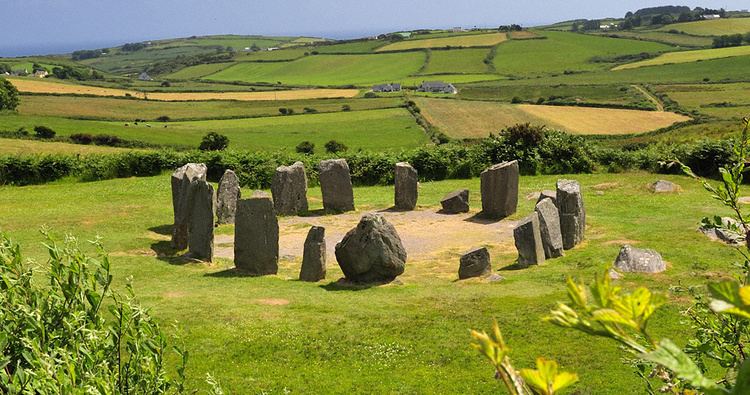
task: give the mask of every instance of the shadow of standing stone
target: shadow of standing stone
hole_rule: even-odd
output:
[[[319,165],[319,176],[324,208],[327,212],[345,212],[354,210],[354,202],[353,191],[349,167],[345,159],[331,159],[321,161]]]
[[[235,225],[234,263],[238,269],[253,275],[270,275],[278,273],[279,241],[279,228],[271,197],[262,192],[256,192],[248,199],[243,199],[238,202]]]
[[[519,169],[517,160],[493,165],[480,174],[482,210],[481,215],[486,218],[499,219],[504,218],[516,212],[518,201],[519,179]]]
[[[234,171],[230,170],[226,170],[219,183],[217,194],[217,205],[216,209],[217,213],[217,220],[218,224],[234,224],[236,211],[237,203],[241,196],[241,192],[238,178]]]

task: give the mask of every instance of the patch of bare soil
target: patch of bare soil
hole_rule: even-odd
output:
[[[275,298],[267,298],[263,299],[256,299],[253,301],[259,304],[274,306],[281,306],[290,304],[289,300],[285,299]]]

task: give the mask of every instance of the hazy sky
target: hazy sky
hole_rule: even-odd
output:
[[[307,35],[346,38],[402,29],[489,26],[517,23],[527,26],[577,18],[595,18],[624,15],[627,11],[645,7],[669,4],[681,4],[714,8],[741,9],[750,7],[748,0],[732,0],[699,2],[631,0],[511,0],[368,0],[178,0],[0,0],[3,28],[0,44],[0,56],[71,51],[77,49],[110,46],[132,41],[214,34],[228,34]]]

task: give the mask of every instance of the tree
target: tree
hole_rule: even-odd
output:
[[[0,110],[15,110],[19,103],[19,92],[11,82],[5,79],[0,78]]]
[[[11,67],[7,64],[3,63],[0,63],[0,74],[6,73],[10,74],[12,71]]]
[[[46,139],[50,139],[55,137],[56,133],[54,130],[48,127],[44,126],[36,126],[34,129],[35,133],[38,138]]]
[[[314,149],[315,147],[314,143],[307,141],[303,141],[296,146],[296,152],[299,153],[306,154],[310,155],[314,153]]]
[[[215,132],[211,132],[204,136],[200,145],[199,144],[199,149],[203,151],[219,151],[224,150],[228,147],[229,143],[229,139],[225,136]]]
[[[330,140],[325,144],[326,152],[331,153],[336,153],[345,151],[349,148],[348,147],[342,143],[335,140]]]

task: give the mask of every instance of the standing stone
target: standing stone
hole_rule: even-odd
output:
[[[238,178],[234,171],[230,170],[226,170],[219,183],[217,195],[217,219],[219,224],[234,224],[236,211],[237,203],[241,196],[241,192]]]
[[[490,274],[491,270],[490,256],[486,247],[472,249],[460,257],[459,279],[464,279],[484,276]]]
[[[553,203],[553,204],[557,205],[556,198],[556,191],[548,190],[542,190],[540,194],[536,203],[538,204],[540,202],[546,199],[551,199]]]
[[[300,281],[316,282],[325,279],[326,275],[326,255],[325,232],[325,227],[313,226],[308,233],[307,237],[304,244],[303,260],[299,277]]]
[[[188,231],[190,216],[190,202],[191,182],[197,179],[206,181],[207,168],[205,164],[188,163],[174,171],[171,177],[171,182],[174,224],[172,231],[172,247],[177,250],[185,250],[188,246]]]
[[[452,214],[465,213],[469,211],[469,191],[470,190],[466,189],[454,191],[449,193],[441,200],[442,212],[448,214]]]
[[[400,162],[395,165],[395,209],[410,211],[416,208],[418,193],[418,182],[417,171],[412,166],[405,162]]]
[[[190,258],[212,262],[214,247],[214,240],[215,196],[213,186],[204,180],[196,179],[191,184],[191,189],[190,216],[188,234],[188,254]]]
[[[273,178],[271,188],[274,206],[277,214],[282,215],[296,215],[304,213],[308,211],[307,190],[307,179],[303,163],[299,161],[290,166],[281,166],[277,168]]]
[[[333,159],[321,161],[319,167],[319,174],[324,210],[331,212],[342,212],[354,210],[354,203],[353,192],[349,168],[345,159]]]
[[[519,179],[519,169],[517,160],[493,165],[481,173],[480,179],[481,185],[482,216],[495,219],[500,218],[504,218],[516,212],[518,201]]]
[[[366,214],[361,219],[357,226],[348,232],[342,240],[335,246],[335,253],[338,263],[346,278],[351,281],[363,283],[384,282],[392,281],[404,272],[407,255],[406,251],[394,227],[380,214]]]
[[[550,259],[563,256],[563,243],[560,225],[559,212],[552,199],[544,199],[536,204],[535,210],[539,217],[540,229],[541,237],[546,259]]]
[[[559,180],[557,183],[557,204],[560,216],[560,224],[563,241],[563,246],[565,250],[571,249],[581,242],[584,238],[586,219],[585,210],[580,186],[577,181],[569,180]]]
[[[545,260],[545,255],[542,242],[538,214],[535,212],[520,221],[514,230],[514,241],[519,254],[518,261],[519,265],[525,266],[542,264]]]
[[[262,192],[256,192],[251,198],[239,200],[236,214],[235,229],[234,262],[236,267],[253,275],[269,275],[278,273],[279,241],[279,228],[271,197]]]
[[[659,273],[666,270],[666,265],[659,253],[653,250],[647,249],[642,249],[634,248],[629,245],[622,246],[614,265],[615,268],[623,272]]]

